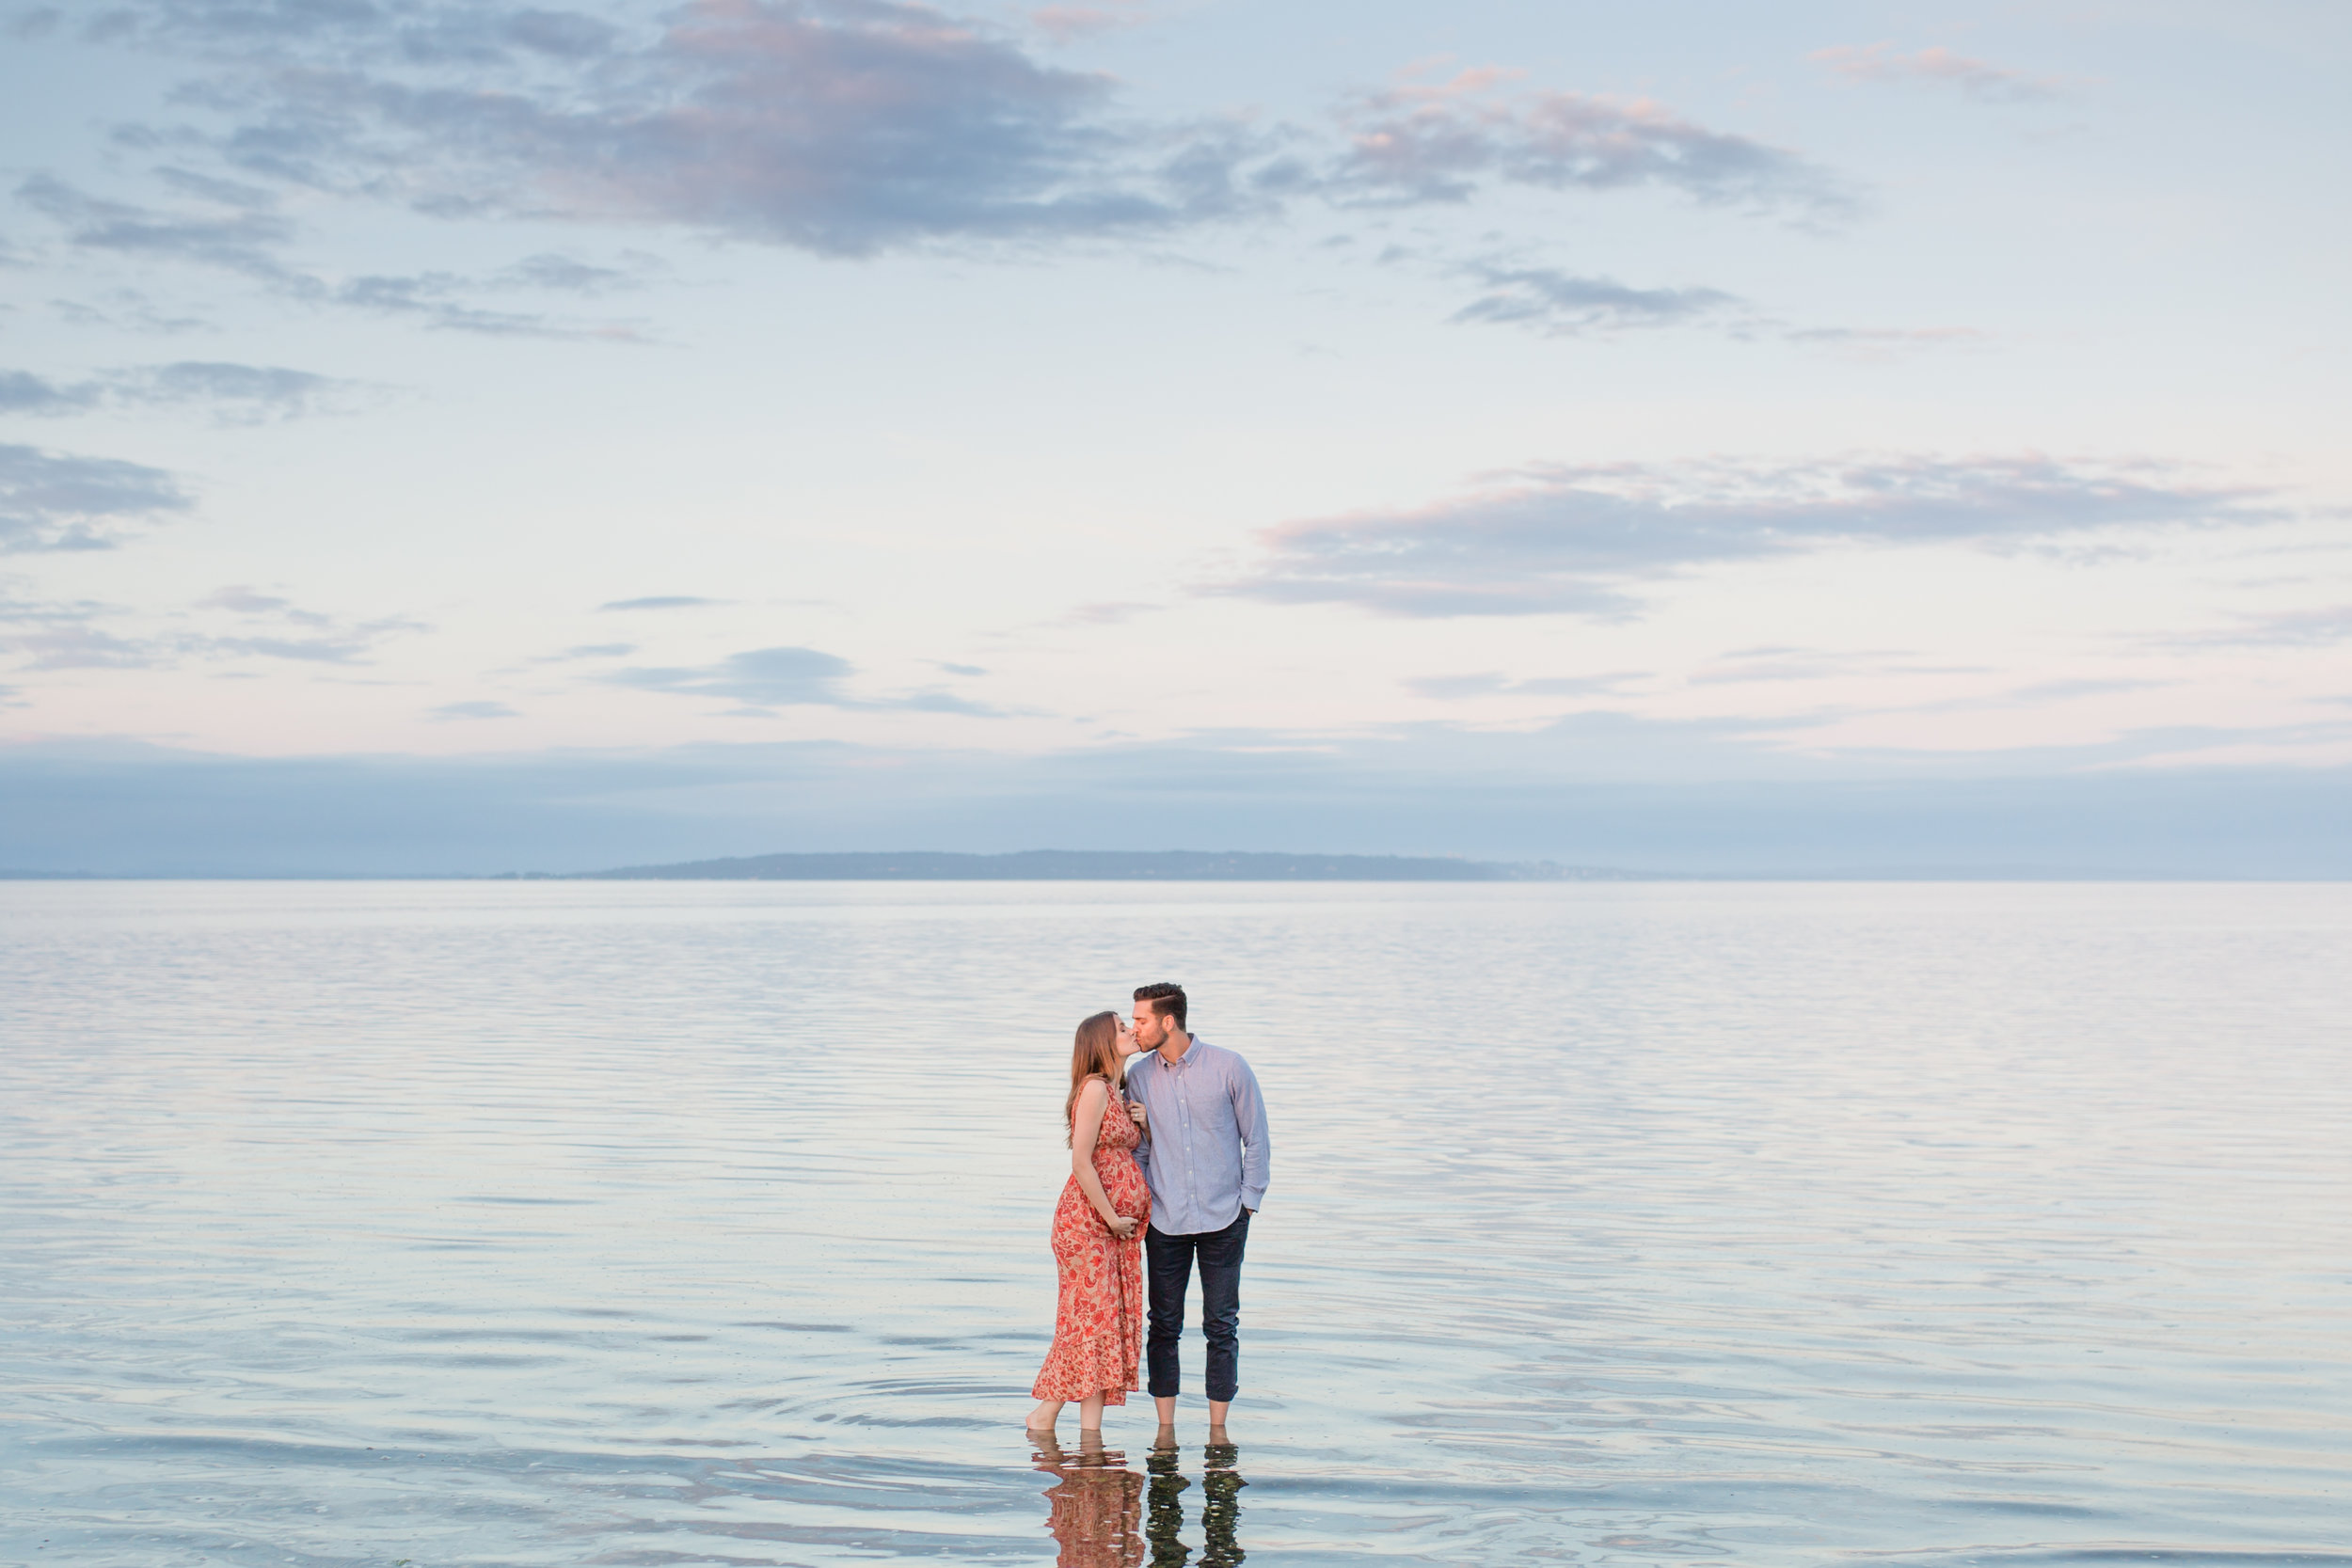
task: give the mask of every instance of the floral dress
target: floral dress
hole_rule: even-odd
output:
[[[1127,1391],[1137,1388],[1144,1310],[1140,1224],[1133,1237],[1122,1242],[1100,1219],[1073,1174],[1067,1181],[1055,1214],[1051,1241],[1059,1275],[1055,1339],[1031,1392],[1039,1400],[1078,1401],[1100,1394],[1106,1404],[1124,1404]],[[1150,1216],[1150,1188],[1133,1154],[1142,1136],[1114,1088],[1104,1113],[1092,1157],[1094,1168],[1115,1212],[1145,1221]]]

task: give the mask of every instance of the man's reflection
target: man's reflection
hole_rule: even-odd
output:
[[[1179,1537],[1183,1525],[1181,1496],[1190,1483],[1181,1473],[1181,1454],[1170,1436],[1156,1444],[1147,1462],[1150,1479],[1145,1531],[1151,1545],[1152,1568],[1183,1568],[1191,1554]]]
[[[1235,1568],[1247,1556],[1237,1542],[1240,1489],[1248,1483],[1237,1473],[1237,1449],[1232,1443],[1215,1439],[1203,1449],[1201,1522],[1204,1543],[1200,1558],[1201,1568]],[[1184,1568],[1191,1553],[1181,1538],[1184,1522],[1183,1495],[1192,1484],[1183,1473],[1183,1453],[1170,1432],[1164,1430],[1146,1464],[1150,1474],[1145,1527],[1152,1568]]]
[[[1236,1472],[1237,1449],[1230,1443],[1212,1442],[1204,1449],[1202,1521],[1204,1544],[1201,1560],[1203,1568],[1232,1568],[1242,1562],[1246,1555],[1235,1539],[1240,1514],[1238,1493],[1248,1482]]]
[[[1138,1532],[1143,1478],[1126,1468],[1124,1452],[1103,1449],[1098,1435],[1082,1435],[1080,1449],[1070,1453],[1049,1437],[1037,1442],[1036,1467],[1059,1479],[1045,1494],[1049,1501],[1048,1528],[1058,1544],[1058,1568],[1137,1568],[1144,1559],[1144,1543]]]

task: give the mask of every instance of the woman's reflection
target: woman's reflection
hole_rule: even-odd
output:
[[[1203,1449],[1201,1521],[1204,1542],[1200,1559],[1201,1568],[1235,1568],[1247,1556],[1236,1540],[1240,1513],[1238,1492],[1248,1481],[1237,1473],[1237,1449],[1230,1443],[1212,1443]],[[1183,1494],[1191,1484],[1182,1472],[1182,1450],[1169,1441],[1156,1445],[1148,1461],[1150,1479],[1145,1531],[1151,1546],[1152,1568],[1184,1568],[1191,1554],[1180,1538],[1184,1523]]]
[[[1104,1449],[1095,1435],[1082,1435],[1080,1448],[1072,1453],[1047,1436],[1037,1443],[1036,1467],[1059,1479],[1046,1493],[1050,1510],[1047,1528],[1058,1544],[1058,1568],[1136,1568],[1144,1560],[1144,1543],[1138,1532],[1144,1478],[1126,1468],[1124,1452]]]

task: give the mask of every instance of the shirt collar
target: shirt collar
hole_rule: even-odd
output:
[[[1174,1065],[1181,1066],[1188,1066],[1191,1058],[1202,1042],[1197,1035],[1188,1036],[1188,1044]],[[1163,1065],[1168,1065],[1165,1055],[1154,1050],[1153,1054],[1159,1057]]]

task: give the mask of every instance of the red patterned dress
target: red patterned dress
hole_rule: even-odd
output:
[[[1137,1388],[1144,1310],[1140,1224],[1133,1237],[1121,1242],[1098,1217],[1073,1173],[1066,1183],[1055,1214],[1051,1237],[1059,1280],[1055,1339],[1031,1392],[1039,1400],[1079,1401],[1100,1393],[1106,1404],[1124,1404],[1127,1391]],[[1104,1112],[1092,1158],[1095,1171],[1116,1213],[1148,1221],[1151,1193],[1133,1154],[1142,1136],[1114,1088]]]

